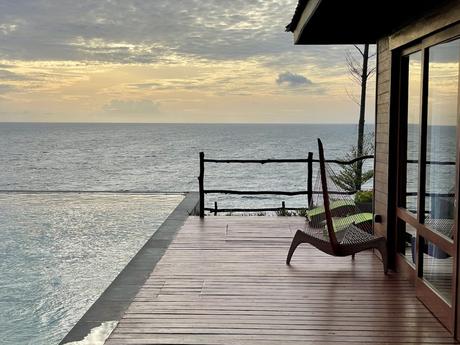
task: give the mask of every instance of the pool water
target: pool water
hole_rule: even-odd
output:
[[[5,345],[30,344],[57,344],[61,340],[180,202],[184,195],[147,194],[47,193],[0,193],[0,273],[0,342]]]

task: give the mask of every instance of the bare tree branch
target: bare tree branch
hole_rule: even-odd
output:
[[[368,78],[372,76],[376,71],[375,66],[369,66],[370,59],[376,54],[369,54],[369,44],[365,44],[362,48],[357,45],[353,46],[360,55],[354,54],[350,51],[347,51],[345,56],[350,78],[352,81],[359,85],[361,91],[359,99],[346,89],[347,95],[353,102],[359,106],[358,139],[354,154],[357,156],[361,156],[364,151],[365,110],[366,102],[366,93]],[[361,189],[363,182],[363,177],[367,177],[367,172],[363,172],[363,167],[362,162],[356,164],[355,173],[352,180],[355,190]]]
[[[353,81],[359,85],[361,84],[362,74],[362,67],[356,58],[356,57],[351,54],[351,52],[347,52],[346,55],[346,61],[350,76],[352,81]]]
[[[359,46],[358,46],[354,44],[353,46],[359,51],[362,56],[364,55],[364,53]]]
[[[376,67],[372,67],[369,71],[367,75],[367,78],[369,78],[373,75],[374,75],[376,71]]]
[[[349,72],[350,80],[357,84],[361,86],[363,80],[366,80],[376,73],[376,66],[369,66],[368,72],[365,75],[363,72],[363,66],[362,61],[357,58],[351,51],[347,51],[345,56],[346,60],[347,67]],[[364,53],[362,49],[357,45],[353,45],[357,51],[358,51],[362,58],[364,58]],[[369,55],[367,59],[370,63],[372,57],[376,56],[376,53],[375,53]]]
[[[359,106],[360,106],[360,103],[357,96],[349,91],[350,90],[346,89],[347,96],[348,96],[350,100]]]

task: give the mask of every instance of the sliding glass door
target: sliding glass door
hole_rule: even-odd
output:
[[[458,189],[459,91],[460,39],[440,37],[438,41],[434,38],[430,38],[417,45],[402,52],[400,70],[399,151],[397,222],[397,234],[399,257],[399,265],[405,265],[407,270],[412,270],[418,296],[449,329],[453,331],[457,257],[457,193]]]

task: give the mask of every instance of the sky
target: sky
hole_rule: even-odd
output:
[[[55,122],[100,122],[271,123],[357,123],[359,109],[349,94],[359,94],[359,87],[350,79],[346,64],[346,53],[355,51],[353,46],[294,46],[292,34],[283,31],[293,15],[297,0],[172,0],[0,0],[0,121]],[[366,121],[374,122],[375,77],[369,82]]]

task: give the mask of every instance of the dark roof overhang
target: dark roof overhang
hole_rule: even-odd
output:
[[[353,0],[349,1],[339,0],[299,0],[295,13],[290,24],[286,25],[286,30],[294,33],[295,44],[353,44],[374,43],[381,37],[392,34],[402,27],[415,20],[437,7],[454,0],[376,0],[372,1],[366,0]]]

